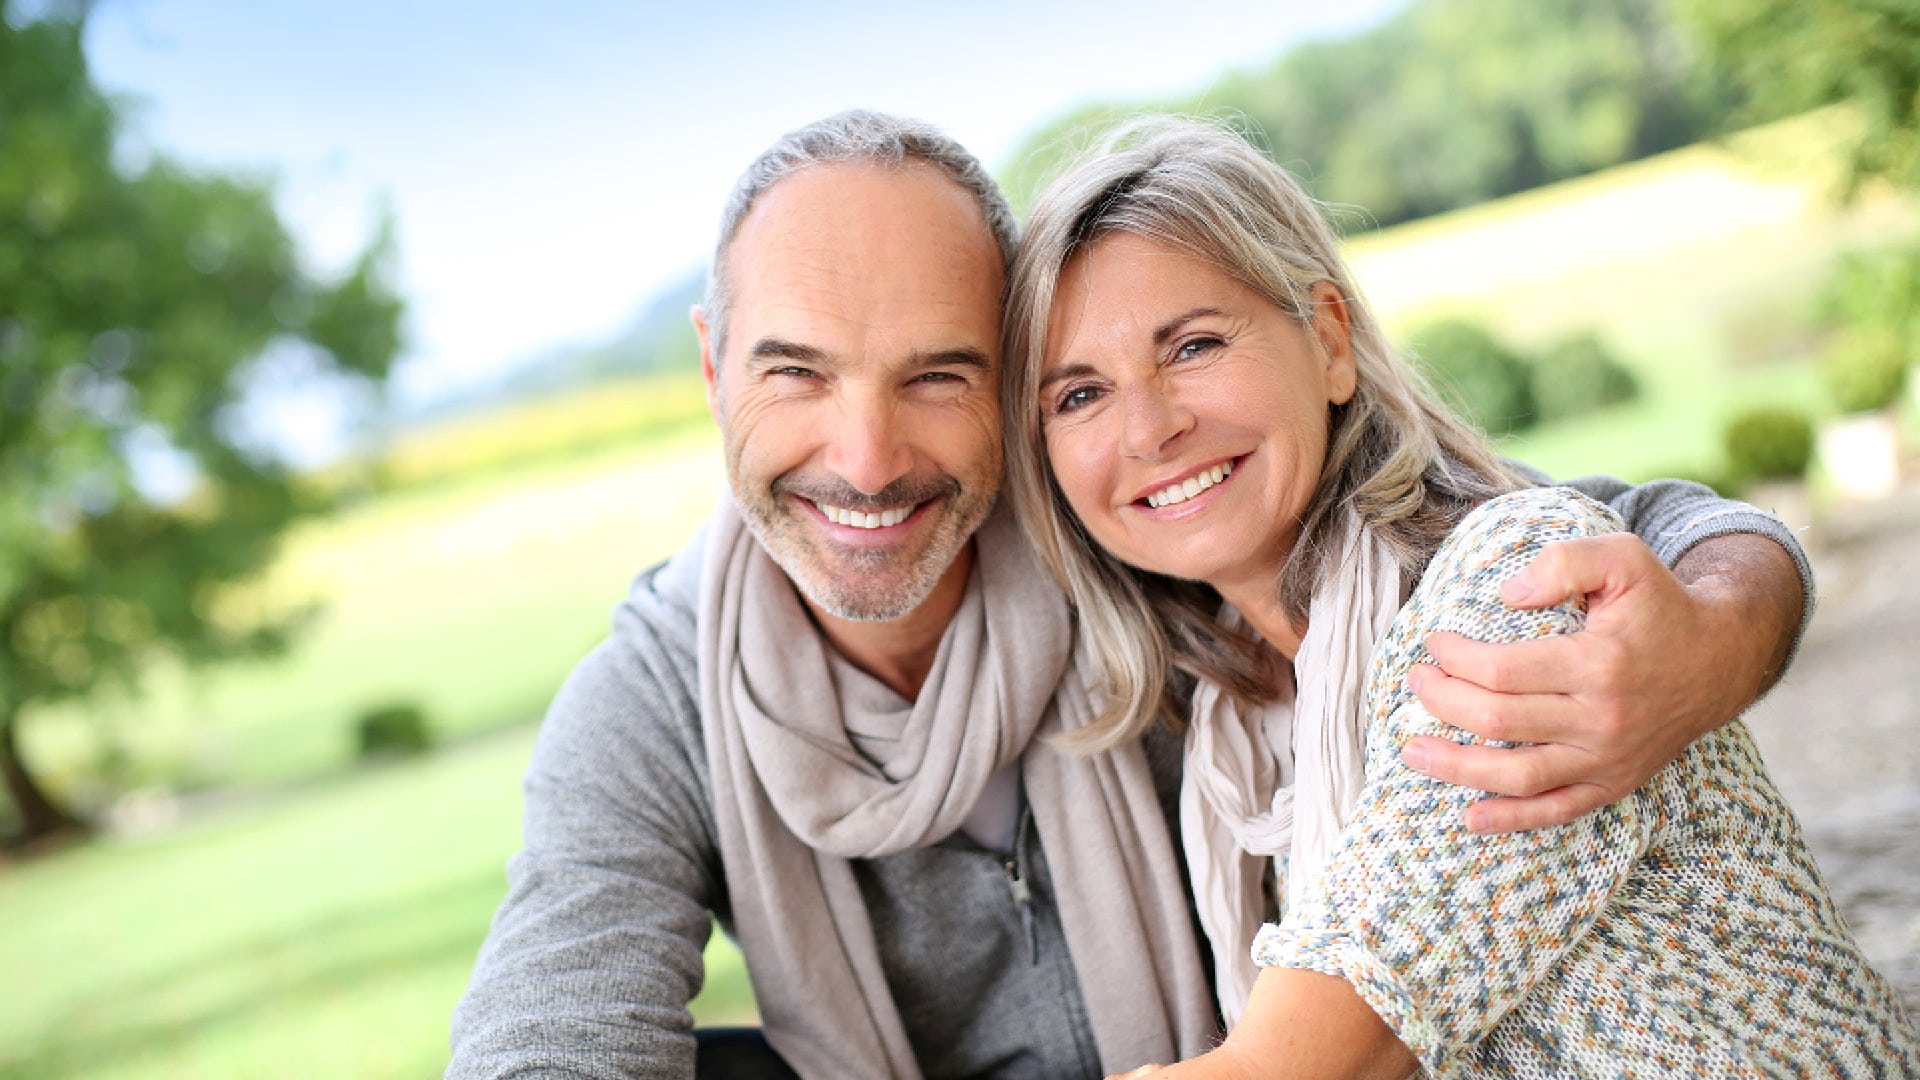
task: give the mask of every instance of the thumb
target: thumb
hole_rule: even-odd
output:
[[[1623,590],[1635,573],[1636,561],[1629,545],[1644,551],[1644,545],[1629,533],[1558,541],[1545,545],[1533,561],[1502,584],[1500,597],[1509,607],[1528,609],[1550,606],[1572,598],[1612,594]]]

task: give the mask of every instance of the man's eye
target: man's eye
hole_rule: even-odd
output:
[[[964,377],[954,372],[948,371],[928,371],[915,377],[915,381],[926,383],[942,384],[964,382]]]
[[[798,366],[789,365],[768,369],[768,375],[801,378],[810,378],[814,376],[814,370]]]

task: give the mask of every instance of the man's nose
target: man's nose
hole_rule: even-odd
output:
[[[1171,446],[1193,427],[1195,417],[1174,395],[1169,393],[1154,380],[1147,380],[1122,389],[1123,452],[1131,457],[1146,460],[1156,460],[1168,452]]]
[[[866,494],[878,494],[889,484],[910,472],[913,466],[913,457],[904,423],[894,402],[884,393],[858,391],[843,399],[836,430],[826,433],[826,467],[844,481]]]

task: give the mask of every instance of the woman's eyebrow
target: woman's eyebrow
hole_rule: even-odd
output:
[[[1163,346],[1172,338],[1185,323],[1197,318],[1225,314],[1219,309],[1207,306],[1202,306],[1176,316],[1162,324],[1154,331],[1152,339],[1156,346]]]
[[[1095,369],[1091,365],[1084,363],[1074,363],[1053,368],[1043,374],[1037,385],[1037,390],[1044,390],[1055,383],[1068,379],[1095,373]]]

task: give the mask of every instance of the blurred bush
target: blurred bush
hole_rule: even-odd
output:
[[[363,759],[421,754],[430,749],[433,742],[432,732],[423,709],[414,703],[393,703],[370,709],[361,715],[356,724],[359,757]]]
[[[1750,410],[1737,415],[1728,422],[1722,434],[1732,480],[1740,487],[1751,481],[1797,479],[1803,476],[1812,458],[1814,439],[1811,418],[1799,410],[1781,407],[1769,407]]]
[[[1566,339],[1551,347],[1533,362],[1531,370],[1531,388],[1538,418],[1542,423],[1563,419],[1634,399],[1639,394],[1639,385],[1634,376],[1594,333],[1585,333]]]
[[[1823,361],[1823,373],[1836,406],[1842,413],[1868,412],[1887,408],[1897,401],[1904,385],[1912,351],[1911,339],[1882,326],[1865,326],[1851,329],[1843,333]]]
[[[1849,255],[1842,262],[1825,289],[1821,304],[1824,321],[1838,332],[1823,360],[1823,372],[1837,408],[1844,414],[1884,409],[1897,400],[1920,342],[1920,242]]]
[[[1417,362],[1460,413],[1491,436],[1503,436],[1530,426],[1537,418],[1530,370],[1527,363],[1478,322],[1460,317],[1448,317],[1423,324],[1408,335]]]

